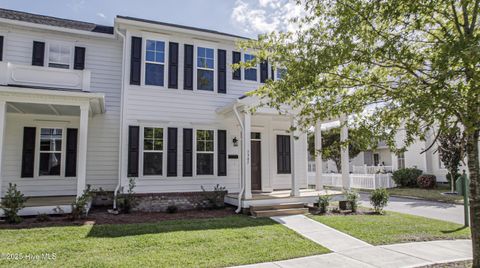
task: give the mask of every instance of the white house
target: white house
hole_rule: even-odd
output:
[[[265,61],[254,68],[232,71],[231,64],[252,59],[252,54],[235,49],[235,43],[244,37],[215,31],[128,17],[118,16],[111,27],[9,10],[0,9],[0,163],[0,194],[4,195],[9,183],[17,184],[19,190],[37,202],[30,211],[24,210],[24,214],[50,213],[53,207],[60,205],[67,211],[71,201],[82,193],[87,185],[117,194],[127,189],[129,178],[134,178],[136,182],[135,192],[149,200],[156,199],[171,202],[189,202],[188,193],[201,193],[201,186],[210,191],[217,185],[224,186],[230,194],[225,201],[243,207],[248,207],[256,202],[263,204],[287,201],[310,200],[317,197],[320,192],[307,189],[307,141],[305,133],[291,133],[287,131],[295,121],[295,112],[290,110],[284,116],[269,108],[261,108],[252,113],[250,108],[258,106],[258,100],[244,95],[257,88],[268,79],[281,79],[281,74]]]

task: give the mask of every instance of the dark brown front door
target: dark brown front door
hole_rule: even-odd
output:
[[[256,140],[252,140],[251,143],[251,184],[252,182],[251,189],[254,190],[261,190],[261,142]]]

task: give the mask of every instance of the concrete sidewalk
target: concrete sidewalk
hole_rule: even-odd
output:
[[[280,261],[241,266],[242,267],[263,267],[268,268],[289,267],[416,267],[430,265],[438,263],[443,263],[467,260],[472,259],[471,240],[449,240],[422,242],[407,243],[379,246],[373,246],[365,242],[355,238],[301,215],[295,215],[293,216],[273,217],[272,219],[299,233],[303,236],[333,251],[333,253]]]

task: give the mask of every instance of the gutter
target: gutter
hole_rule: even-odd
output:
[[[240,213],[242,209],[242,197],[244,193],[245,189],[245,177],[244,175],[245,171],[244,169],[245,165],[243,155],[243,142],[242,140],[242,145],[240,150],[241,168],[240,176],[241,180],[241,189],[238,195],[238,207],[235,212]],[[233,106],[233,110],[236,118],[240,125],[242,135],[246,135],[244,132],[244,126],[241,119],[237,109],[237,104],[236,102]]]
[[[117,203],[116,205],[117,196],[121,186],[122,171],[122,167],[123,137],[123,123],[124,115],[123,115],[125,107],[124,104],[125,98],[124,93],[125,95],[125,63],[126,39],[125,35],[115,26],[115,31],[118,35],[122,37],[123,41],[122,60],[122,72],[121,95],[120,124],[119,139],[119,156],[118,163],[119,161],[118,172],[118,183],[114,191],[113,210],[116,211],[117,209]]]

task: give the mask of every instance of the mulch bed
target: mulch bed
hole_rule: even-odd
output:
[[[473,262],[471,261],[457,261],[459,262],[455,262],[436,264],[420,267],[423,268],[459,268],[472,267]]]
[[[329,207],[326,213],[319,213],[318,208],[310,207],[309,208],[309,212],[314,215],[331,216],[341,216],[362,215],[379,215],[379,214],[369,209],[359,207],[356,212],[352,212],[351,210],[340,210],[336,207]]]
[[[199,210],[181,211],[172,214],[159,212],[133,212],[129,214],[120,214],[116,215],[108,213],[106,208],[93,208],[85,219],[73,221],[66,216],[62,215],[54,215],[50,216],[48,221],[39,222],[36,217],[25,217],[21,223],[17,224],[8,224],[4,222],[0,222],[0,229],[12,229],[35,228],[44,227],[67,226],[94,225],[109,224],[123,224],[146,223],[152,223],[169,220],[197,219],[214,218],[230,216],[235,214],[235,209],[232,207],[226,207],[222,209]]]

